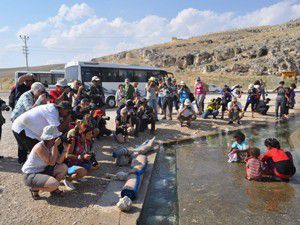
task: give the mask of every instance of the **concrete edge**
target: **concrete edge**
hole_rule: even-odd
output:
[[[148,165],[144,175],[143,180],[138,193],[137,199],[133,202],[132,209],[126,213],[121,211],[117,208],[116,204],[119,200],[121,190],[125,183],[125,181],[118,181],[114,180],[110,181],[101,197],[92,207],[100,209],[98,215],[101,220],[101,224],[106,225],[129,225],[136,224],[141,212],[148,188],[150,182],[153,166],[157,155],[157,151],[155,151],[148,155]]]

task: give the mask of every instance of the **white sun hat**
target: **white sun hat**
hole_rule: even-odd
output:
[[[92,79],[92,81],[100,81],[99,77],[97,76],[93,76]]]
[[[57,126],[54,126],[51,125],[44,127],[41,137],[42,140],[49,140],[54,139],[62,135],[62,131],[61,133],[57,128]]]
[[[186,99],[184,102],[185,107],[186,106],[189,106],[191,103],[190,99]]]
[[[181,81],[180,84],[181,85],[183,86],[186,85],[184,81]]]
[[[56,82],[56,86],[59,86],[64,87],[68,86],[67,80],[65,79],[61,79]]]

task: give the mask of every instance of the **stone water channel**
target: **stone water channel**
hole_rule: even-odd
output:
[[[289,136],[300,124],[300,118],[294,118],[287,122],[257,127],[253,126],[251,129],[243,130],[250,141],[264,153],[265,149],[263,145],[264,139],[268,137],[276,137],[280,142],[283,149],[291,151],[297,171],[296,175],[288,183],[276,182],[264,182],[246,181],[245,176],[245,163],[227,163],[227,150],[232,140],[232,134],[220,134],[196,140],[192,144],[177,145],[167,149],[162,148],[157,157],[149,188],[140,219],[138,224],[181,224],[185,225],[196,224],[272,224],[300,224],[300,162],[299,157],[300,149],[294,148],[289,142]]]

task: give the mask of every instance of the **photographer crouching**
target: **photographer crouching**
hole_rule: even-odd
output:
[[[26,186],[30,187],[30,191],[33,199],[36,200],[40,199],[39,191],[50,192],[50,194],[62,197],[64,195],[63,191],[59,190],[60,181],[64,179],[67,173],[67,166],[63,162],[66,157],[66,150],[59,154],[58,147],[61,143],[61,139],[59,138],[62,134],[56,126],[49,125],[49,126],[44,127],[41,137],[40,136],[41,141],[36,144],[32,149],[26,161],[22,167],[22,171],[24,175],[24,182]]]
[[[148,129],[148,125],[151,124],[150,133],[153,134],[155,133],[155,122],[156,124],[155,117],[155,113],[152,107],[149,106],[148,103],[147,99],[143,98],[144,99],[141,99],[139,103],[138,108],[137,114],[140,119],[141,123],[140,127],[140,131],[142,132]]]
[[[115,121],[116,127],[115,135],[116,141],[120,143],[124,143],[128,141],[128,135],[132,135],[133,131],[133,127],[131,121],[131,119],[126,108],[122,108],[120,111],[120,114],[117,114]]]

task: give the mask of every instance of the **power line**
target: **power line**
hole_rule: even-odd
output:
[[[22,41],[24,42],[24,46],[22,47],[23,51],[24,56],[25,54],[26,65],[27,71],[29,70],[28,67],[28,56],[29,52],[27,44],[28,39],[29,41],[29,36],[23,35],[23,36],[21,35],[19,36]]]

